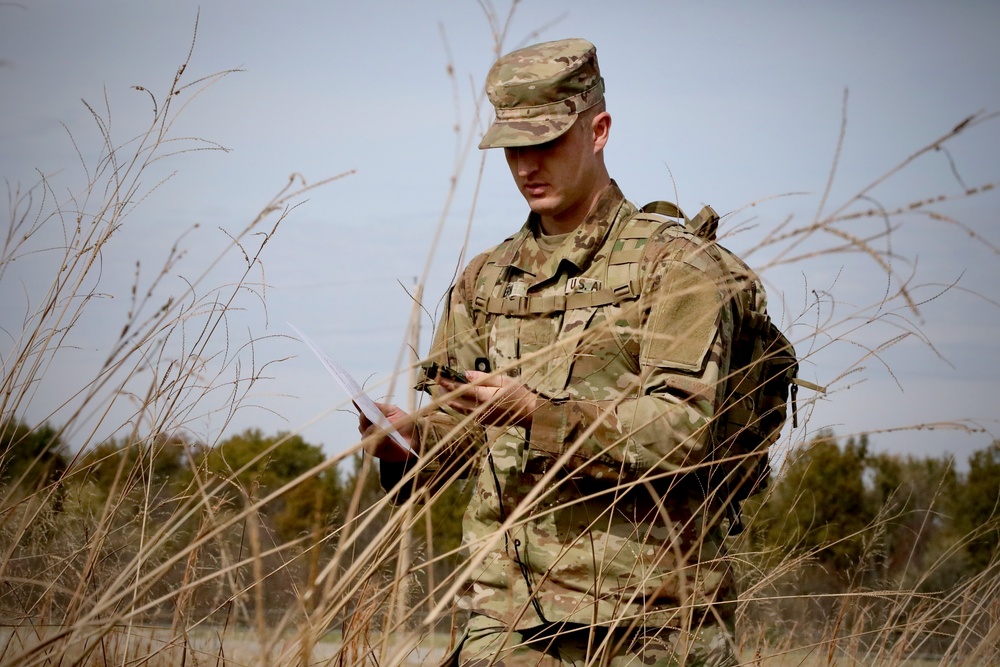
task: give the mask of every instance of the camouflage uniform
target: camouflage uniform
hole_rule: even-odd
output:
[[[596,650],[595,636],[634,643],[637,636],[673,651],[682,637],[719,643],[714,628],[728,626],[733,615],[732,574],[722,551],[723,512],[695,468],[713,452],[709,424],[721,403],[721,378],[727,372],[734,314],[725,296],[726,275],[712,249],[674,225],[626,223],[637,211],[612,181],[586,219],[550,255],[538,244],[539,220],[533,213],[519,232],[473,261],[452,289],[432,347],[431,360],[459,369],[482,367],[517,378],[541,398],[529,428],[480,426],[479,421],[440,409],[418,418],[417,435],[422,453],[417,481],[433,485],[463,472],[477,476],[475,490],[463,521],[463,539],[473,567],[468,592],[459,602],[474,614],[465,659],[484,647],[512,646],[543,629],[588,628],[587,638],[575,644]],[[603,91],[592,46],[578,39],[530,48],[513,57],[552,59],[552,50],[573,49],[569,67],[591,72],[564,85],[575,111],[598,100]],[[486,134],[485,146],[503,145],[526,133],[546,141],[567,127],[525,129],[511,112],[508,126]],[[383,463],[383,485],[391,487],[401,467]],[[501,60],[489,80],[518,75]],[[489,90],[502,121],[503,93]],[[699,637],[702,625],[714,629]],[[531,109],[547,106],[541,98]]]

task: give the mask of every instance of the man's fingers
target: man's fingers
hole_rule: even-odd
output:
[[[361,435],[365,436],[367,431],[372,425],[372,423],[356,403],[352,401],[354,407],[358,414],[359,421],[358,430]]]
[[[477,371],[467,371],[466,376],[467,380],[471,383],[483,384],[489,380],[489,374],[484,373]]]
[[[468,381],[482,387],[504,387],[519,384],[517,380],[506,375],[498,373],[488,373],[477,371],[467,371],[466,374]]]

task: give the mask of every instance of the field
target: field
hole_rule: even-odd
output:
[[[69,193],[43,176],[27,187],[12,185],[0,264],[0,282],[13,293],[30,283],[44,287],[20,318],[21,329],[5,328],[0,381],[0,663],[6,666],[215,665],[430,665],[442,660],[461,632],[463,617],[455,602],[470,584],[471,568],[545,505],[546,493],[564,483],[570,455],[562,457],[531,499],[514,508],[494,535],[463,536],[460,517],[472,491],[466,468],[449,471],[447,481],[398,504],[379,487],[378,471],[360,441],[333,457],[295,432],[234,431],[227,426],[282,361],[267,355],[271,338],[247,324],[266,317],[268,245],[304,198],[347,174],[307,184],[295,175],[243,225],[223,231],[225,246],[199,266],[178,268],[187,248],[201,242],[198,230],[183,231],[157,268],[136,267],[125,316],[105,323],[110,341],[93,376],[58,378],[73,387],[72,400],[47,419],[31,421],[24,416],[54,360],[78,351],[73,328],[85,318],[102,317],[102,264],[151,191],[170,184],[147,179],[165,161],[216,146],[176,132],[175,122],[194,97],[209,93],[228,72],[188,81],[186,61],[167,91],[137,90],[151,99],[149,124],[140,135],[121,142],[112,132],[111,110],[86,106],[103,149]],[[874,452],[874,434],[785,428],[774,448],[768,488],[742,504],[744,531],[726,542],[738,578],[737,636],[742,664],[778,667],[1000,665],[1000,440],[962,460]],[[899,258],[904,219],[916,216],[966,251],[998,252],[974,224],[954,218],[949,205],[972,200],[996,204],[996,179],[952,194],[932,190],[872,204],[872,189],[998,120],[996,114],[977,113],[872,178],[872,185],[834,204],[821,192],[816,220],[787,216],[754,248],[775,261],[759,270],[808,266],[822,256],[841,255],[864,265],[877,285],[869,302],[838,298],[836,280],[790,316],[803,362],[835,343],[860,351],[853,362],[831,371],[831,390],[846,384],[904,339],[935,348],[923,335],[918,304],[953,296],[952,286],[923,283],[915,257]],[[892,428],[977,430],[976,424],[960,420]],[[799,393],[798,416],[806,423],[819,394]],[[422,286],[414,290],[413,321],[435,304],[422,302]],[[964,287],[995,307],[988,285]],[[697,624],[698,610],[682,609],[686,630]],[[204,438],[192,424],[222,424]],[[400,375],[418,361],[401,352]],[[663,477],[703,472],[699,463]],[[410,475],[422,474],[432,451]]]

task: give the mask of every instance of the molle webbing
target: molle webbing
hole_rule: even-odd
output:
[[[492,296],[485,298],[477,294],[474,305],[476,309],[491,314],[523,317],[533,315],[544,315],[571,310],[612,304],[638,297],[638,287],[634,280],[628,283],[614,288],[603,288],[595,291],[558,295],[513,298]]]
[[[617,304],[640,297],[639,266],[646,251],[649,239],[658,230],[677,226],[676,233],[691,234],[709,240],[714,240],[719,217],[708,205],[693,219],[688,219],[680,208],[669,202],[658,201],[648,204],[621,224],[613,241],[604,287],[596,290],[559,295],[510,297],[498,293],[497,286],[508,281],[506,261],[514,253],[509,239],[495,248],[486,259],[478,274],[472,305],[476,326],[482,327],[487,315],[503,315],[517,317],[547,315],[571,310]]]
[[[558,295],[514,297],[503,296],[503,290],[496,290],[497,285],[508,283],[507,266],[499,263],[510,252],[509,239],[497,247],[490,255],[481,270],[472,304],[477,327],[483,326],[487,315],[503,315],[517,317],[547,315],[571,310],[617,304],[636,299],[640,296],[639,264],[646,250],[647,243],[654,230],[663,225],[664,219],[657,216],[644,216],[640,214],[631,216],[621,224],[613,242],[603,287],[595,290]],[[668,221],[677,226],[675,221]]]

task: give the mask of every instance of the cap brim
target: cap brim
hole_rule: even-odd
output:
[[[578,116],[574,114],[562,116],[557,118],[524,120],[520,119],[505,121],[495,121],[487,131],[479,144],[479,149],[521,147],[534,146],[554,140],[569,130],[575,122]]]

